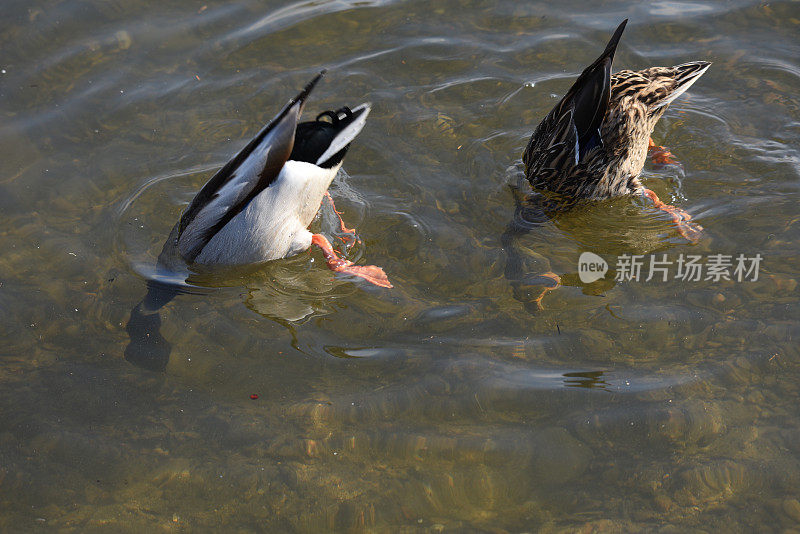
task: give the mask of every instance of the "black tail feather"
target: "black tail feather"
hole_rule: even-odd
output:
[[[572,98],[574,109],[573,119],[578,133],[579,158],[602,141],[598,130],[607,111],[610,99],[610,86],[612,62],[618,44],[627,22],[627,18],[618,27],[601,55],[593,64],[586,68],[568,93]]]
[[[179,240],[185,229],[198,215],[205,206],[215,198],[223,187],[231,178],[238,167],[271,135],[275,137],[272,148],[256,183],[250,185],[225,214],[206,234],[212,235],[221,228],[236,215],[259,193],[275,179],[292,150],[297,119],[301,114],[307,98],[314,87],[324,75],[326,71],[322,70],[310,81],[298,95],[291,99],[277,115],[237,154],[222,167],[201,189],[181,216],[175,238]],[[202,249],[210,237],[206,236],[206,239],[194,244],[189,252],[181,250],[185,259],[192,260]],[[291,116],[293,120],[283,121]]]

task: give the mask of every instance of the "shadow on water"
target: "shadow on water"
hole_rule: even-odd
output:
[[[215,294],[227,288],[242,296],[244,305],[253,312],[282,326],[291,337],[290,345],[300,353],[307,354],[298,339],[297,326],[332,312],[337,299],[359,290],[372,291],[372,286],[352,277],[333,274],[315,259],[315,254],[302,253],[290,258],[252,265],[215,267],[188,265],[176,254],[168,237],[154,268],[137,268],[147,280],[147,294],[132,308],[125,329],[130,340],[124,351],[125,360],[137,366],[154,372],[165,372],[170,359],[172,345],[161,333],[161,309],[180,295],[197,296]],[[337,235],[332,209],[322,208],[317,222],[331,235]],[[341,245],[339,250],[355,261],[362,253],[361,246],[357,245]]]
[[[292,338],[291,346],[302,353],[297,337],[296,325],[316,315],[323,315],[328,312],[325,304],[318,301],[325,296],[314,293],[329,284],[314,285],[315,276],[299,274],[289,264],[298,262],[281,260],[247,268],[224,268],[194,272],[188,271],[171,270],[165,263],[161,254],[156,269],[158,274],[150,273],[147,282],[147,293],[131,311],[125,329],[129,337],[129,342],[124,351],[125,360],[137,366],[154,372],[165,372],[169,362],[172,345],[161,333],[161,309],[180,295],[198,296],[208,295],[226,287],[259,286],[255,288],[248,288],[245,303],[248,308],[284,327]],[[260,275],[257,281],[252,283],[257,270]],[[174,260],[170,260],[170,264],[175,267]]]
[[[189,284],[185,264],[181,270],[180,262],[175,258],[175,253],[170,246],[171,240],[168,238],[158,259],[155,270],[147,281],[147,293],[137,305],[132,309],[125,329],[129,337],[129,342],[124,351],[124,359],[137,366],[151,371],[165,372],[171,351],[171,344],[162,336],[160,310],[177,296],[183,294],[207,294],[210,290]]]
[[[129,342],[124,351],[124,356],[126,360],[137,366],[151,371],[164,372],[167,366],[171,349],[171,345],[160,333],[161,321],[159,310],[176,296],[179,292],[177,286],[172,286],[148,280],[148,291],[144,298],[132,309],[125,329],[129,337]]]
[[[586,372],[568,372],[563,374],[565,379],[563,384],[567,387],[592,388],[608,390],[609,383],[604,379],[605,371],[588,371]]]

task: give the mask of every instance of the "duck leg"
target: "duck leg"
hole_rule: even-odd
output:
[[[500,239],[506,258],[504,276],[510,283],[514,297],[529,313],[534,314],[544,309],[542,301],[547,293],[556,289],[561,285],[560,277],[551,271],[550,263],[547,258],[521,246],[519,240],[531,231],[549,220],[542,205],[535,200],[528,198],[519,186],[509,185],[515,200],[515,214]]]
[[[371,265],[365,266],[358,266],[347,260],[337,256],[330,243],[325,236],[318,234],[312,234],[312,244],[317,246],[321,249],[326,261],[327,265],[331,270],[360,277],[377,286],[387,288],[393,287],[384,271],[379,267]]]
[[[648,148],[652,160],[654,164],[660,165],[679,164],[679,162],[675,159],[673,154],[665,147],[655,144],[650,136],[648,143]]]
[[[524,301],[535,304],[537,312],[543,310],[542,300],[547,293],[556,289],[561,286],[561,280],[559,276],[549,271],[541,274],[528,276],[521,280],[515,289],[518,296]]]
[[[674,206],[667,204],[660,200],[656,193],[649,189],[645,188],[643,190],[644,195],[652,201],[655,207],[669,214],[675,223],[680,234],[689,241],[693,243],[697,242],[701,236],[703,231],[703,227],[696,223],[690,222],[692,218],[690,214],[683,210]]]
[[[335,204],[333,199],[328,191],[326,191],[325,195],[329,201],[332,208],[338,219],[340,223],[340,229],[343,233],[348,234],[346,237],[339,237],[343,242],[347,243],[348,240],[352,240],[353,243],[361,241],[356,234],[355,229],[349,228],[345,225],[341,216],[341,213],[336,210]]]

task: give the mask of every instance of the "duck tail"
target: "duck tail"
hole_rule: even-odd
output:
[[[672,84],[663,98],[652,106],[654,110],[668,105],[685,92],[705,73],[712,63],[707,61],[694,61],[672,67],[670,75],[674,80],[674,84]]]
[[[287,104],[286,108],[290,108],[299,101],[300,105],[301,112],[305,104],[306,99],[322,77],[326,74],[327,70],[323,68],[312,80],[308,82],[302,91]]]
[[[333,124],[338,130],[327,149],[317,158],[316,164],[322,166],[328,166],[327,161],[332,159],[349,145],[361,131],[366,123],[366,119],[371,109],[371,103],[364,103],[350,110],[346,107],[334,112],[326,112],[320,115],[329,114],[333,114],[336,118]]]
[[[604,57],[609,56],[613,57],[614,54],[628,21],[628,19],[624,19],[619,25],[610,39],[603,53],[599,59],[603,59]]]
[[[611,70],[615,52],[627,23],[629,19],[625,19],[616,29],[602,54],[588,67],[584,70],[568,94],[571,98],[574,108],[573,118],[578,134],[578,150],[576,155],[579,160],[591,149],[602,143],[599,130],[602,121],[606,114],[610,100]]]

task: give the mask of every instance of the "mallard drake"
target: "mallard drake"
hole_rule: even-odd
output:
[[[523,158],[527,178],[533,188],[552,194],[562,200],[599,199],[632,194],[641,194],[651,199],[658,208],[670,214],[682,235],[693,242],[699,238],[702,227],[690,222],[691,217],[684,211],[661,202],[656,194],[642,185],[639,177],[650,149],[657,163],[673,163],[668,151],[655,145],[650,137],[656,123],[670,104],[700,78],[712,63],[705,61],[695,61],[671,67],[653,67],[638,71],[624,70],[611,74],[613,57],[626,24],[627,18],[618,27],[600,57],[585,69],[562,99],[537,126],[524,152]]]
[[[359,266],[338,256],[323,234],[312,234],[308,229],[325,197],[332,201],[327,191],[338,171],[350,144],[363,128],[370,109],[369,104],[323,112],[313,121],[298,122],[307,97],[323,75],[323,70],[312,80],[237,154],[202,187],[174,226],[159,255],[157,270],[167,272],[167,282],[157,278],[148,280],[148,293],[132,310],[126,329],[131,340],[125,350],[125,359],[150,370],[164,371],[168,363],[171,346],[161,334],[159,310],[184,289],[174,281],[171,273],[184,271],[186,264],[205,265],[237,265],[263,262],[291,256],[308,249],[313,245],[320,247],[329,269],[362,278],[377,286],[388,288],[392,286],[383,270],[375,266]],[[342,231],[351,231],[340,219]]]
[[[329,269],[359,277],[381,287],[392,287],[383,270],[374,266],[358,266],[337,256],[327,239],[321,234],[312,234],[307,228],[315,217],[331,183],[339,169],[350,144],[362,129],[370,109],[370,104],[362,104],[352,109],[346,107],[321,113],[314,121],[298,122],[308,95],[323,75],[323,70],[294,98],[232,159],[213,176],[196,195],[175,226],[165,244],[159,261],[165,264],[164,257],[178,253],[185,262],[202,265],[242,265],[289,257],[316,245],[321,248]]]

